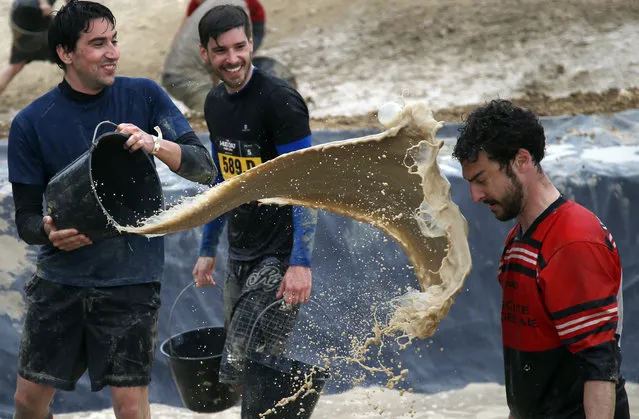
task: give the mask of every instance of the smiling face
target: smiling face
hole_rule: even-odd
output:
[[[253,45],[252,40],[248,39],[244,30],[241,26],[223,33],[215,39],[209,38],[206,49],[201,47],[202,58],[212,67],[213,74],[223,82],[229,92],[234,93],[242,89],[249,82],[252,72],[252,62]]]
[[[86,32],[82,32],[73,51],[66,50],[58,46],[58,54],[65,65],[65,77],[71,86],[78,91],[89,94],[96,94],[106,87],[114,83],[116,74],[117,62],[120,56],[120,52],[117,42],[117,33],[112,23],[105,19],[96,19],[91,21]]]
[[[498,162],[489,159],[486,153],[482,151],[475,162],[466,161],[462,162],[462,169],[463,177],[470,183],[470,191],[473,201],[490,205],[490,209],[498,220],[503,221],[507,221],[519,216],[522,210],[524,195],[522,184],[513,172],[510,166],[501,168]]]

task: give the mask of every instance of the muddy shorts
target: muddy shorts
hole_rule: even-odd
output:
[[[240,262],[229,260],[227,277],[225,282],[224,295],[226,338],[220,369],[220,382],[238,384],[243,380],[246,353],[253,350],[279,356],[284,350],[299,311],[299,305],[288,305],[277,301],[276,295],[287,267],[280,259],[270,257],[256,262]]]
[[[59,284],[33,277],[25,285],[28,306],[19,354],[19,375],[30,381],[69,391],[74,390],[77,381],[88,368],[92,391],[98,391],[107,386],[125,387],[144,386],[149,385],[157,338],[158,311],[160,306],[160,283],[153,283],[103,288],[76,287]]]
[[[48,45],[48,41],[46,32],[43,33],[30,35],[28,34],[20,34],[14,33],[14,38],[11,50],[9,62],[11,64],[18,64],[23,62],[40,61],[53,61]]]

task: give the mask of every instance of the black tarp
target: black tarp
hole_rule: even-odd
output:
[[[639,223],[634,219],[639,209],[639,111],[629,111],[610,116],[582,116],[542,119],[548,138],[547,156],[543,165],[562,193],[596,212],[615,237],[624,265],[624,303],[623,372],[630,381],[639,381],[639,263]],[[473,261],[473,269],[464,289],[432,338],[415,342],[402,352],[386,346],[380,358],[411,370],[401,387],[427,393],[458,388],[472,382],[503,382],[499,320],[500,316],[500,292],[496,278],[497,265],[504,238],[512,224],[498,222],[486,207],[472,203],[458,164],[450,158],[450,149],[459,126],[447,123],[437,135],[446,142],[440,155],[440,165],[451,183],[452,200],[459,205],[469,224],[469,238]],[[344,345],[343,330],[364,330],[370,326],[370,306],[385,301],[409,287],[417,288],[417,282],[409,268],[407,259],[401,248],[372,227],[330,213],[320,212],[315,248],[313,272],[313,297],[326,311],[326,332],[337,346]],[[201,228],[166,236],[166,270],[162,286],[163,305],[160,316],[159,344],[171,335],[206,325],[220,326],[222,322],[220,289],[190,290],[177,302],[173,322],[169,325],[169,311],[179,292],[192,281],[191,270],[196,259]],[[22,318],[6,309],[0,315],[0,411],[11,412]],[[96,410],[110,406],[110,392],[90,393],[86,376],[81,379],[76,392],[57,392],[52,406],[57,412]],[[151,402],[182,406],[165,360],[158,349],[150,393]],[[16,237],[10,186],[7,181],[6,143],[0,143],[0,240],[5,236]],[[183,195],[193,195],[197,189],[194,184],[178,179],[163,166],[160,171],[167,201],[171,203]],[[31,263],[23,263],[11,272],[0,271],[7,278],[0,282],[0,296],[21,291],[25,280],[34,271]],[[349,389],[351,378],[362,373],[361,369],[343,365],[344,371],[327,385],[327,392],[337,392]],[[312,133],[315,144],[356,137],[373,132],[368,131],[320,131]],[[222,278],[226,262],[223,249],[219,254],[215,276]],[[386,383],[386,376],[369,376],[364,384]],[[29,247],[26,259],[33,262],[36,250]]]

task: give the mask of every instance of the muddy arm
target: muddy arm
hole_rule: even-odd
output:
[[[211,184],[217,176],[217,169],[213,162],[210,154],[206,148],[197,137],[194,132],[190,131],[175,141],[181,147],[181,161],[179,169],[175,173],[189,180],[203,184]]]

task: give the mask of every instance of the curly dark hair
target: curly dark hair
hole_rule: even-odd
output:
[[[473,162],[477,160],[480,151],[484,151],[490,159],[498,162],[501,167],[506,167],[520,149],[525,149],[531,154],[533,162],[540,169],[540,163],[544,156],[545,144],[545,137],[544,130],[537,116],[531,111],[521,108],[506,100],[493,100],[488,103],[473,110],[459,130],[460,134],[453,151],[453,157],[462,162]]]

